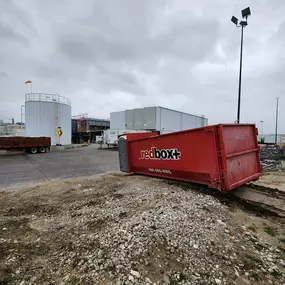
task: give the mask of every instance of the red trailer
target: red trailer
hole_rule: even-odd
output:
[[[9,151],[18,150],[24,150],[27,152],[34,154],[38,152],[43,153],[44,153],[48,150],[50,150],[51,142],[51,138],[49,137],[0,137],[0,150],[5,150]]]
[[[122,136],[119,141],[119,147],[120,169],[124,172],[141,174],[186,181],[197,183],[204,184],[211,188],[215,188],[224,191],[228,191],[248,182],[258,179],[261,173],[261,169],[256,127],[252,124],[220,124],[211,126],[177,132],[145,138],[134,139],[128,140],[127,136]]]

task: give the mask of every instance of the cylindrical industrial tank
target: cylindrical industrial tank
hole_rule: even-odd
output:
[[[54,145],[60,144],[61,145],[66,145],[71,144],[71,101],[67,98],[56,94],[34,93],[27,93],[25,100],[25,137],[39,137],[43,136],[47,137],[51,137],[51,144]],[[62,132],[62,136],[57,136],[57,131],[59,127]]]

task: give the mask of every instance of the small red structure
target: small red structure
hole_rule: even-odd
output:
[[[128,140],[128,136],[122,136],[119,141],[119,147],[120,167],[122,172],[135,173],[160,177],[186,181],[208,185],[208,187],[218,189],[222,191],[228,191],[253,180],[258,179],[261,173],[261,168],[259,156],[259,148],[257,140],[257,133],[255,125],[251,124],[221,124],[188,130],[162,135],[153,136],[153,133],[145,133],[143,138],[137,138],[133,137]]]

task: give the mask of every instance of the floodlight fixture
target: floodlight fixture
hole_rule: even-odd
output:
[[[248,25],[247,21],[242,21],[239,23],[241,24],[239,25],[244,27]]]
[[[231,21],[236,25],[238,25],[238,19],[234,16],[232,16]]]
[[[251,13],[251,12],[249,7],[248,7],[242,10],[242,18],[246,18],[247,19],[249,15],[250,17]]]

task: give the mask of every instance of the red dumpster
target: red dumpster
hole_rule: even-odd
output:
[[[143,138],[128,140],[126,136],[122,136],[119,141],[119,148],[120,168],[122,172],[135,173],[198,183],[207,185],[208,187],[218,189],[222,191],[228,191],[253,180],[257,179],[261,174],[261,170],[256,128],[254,124],[219,124],[205,127]]]
[[[157,131],[152,131],[154,132],[149,132],[133,133],[128,133],[119,135],[118,138],[122,137],[123,135],[128,141],[135,140],[143,138],[147,138],[149,137],[156,136],[160,133]]]

